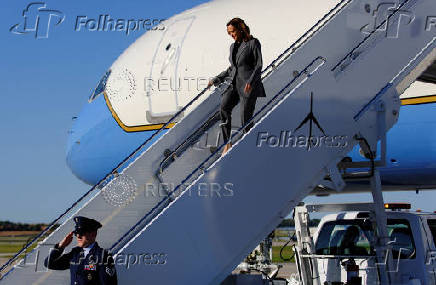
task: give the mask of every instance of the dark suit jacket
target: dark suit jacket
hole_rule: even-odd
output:
[[[81,247],[74,247],[69,253],[63,254],[63,250],[56,245],[51,251],[48,257],[46,258],[44,263],[47,268],[55,270],[63,270],[70,269],[71,281],[72,285],[117,285],[117,278],[113,258],[108,252],[100,247],[96,243],[85,258],[80,256],[81,251]]]
[[[226,82],[230,85],[235,77],[236,75],[236,86],[234,86],[240,95],[247,97],[251,96],[264,97],[266,96],[263,84],[261,79],[262,63],[261,44],[257,38],[252,37],[251,39],[246,42],[243,41],[240,45],[236,55],[236,65],[233,64],[232,58],[234,43],[230,46],[230,54],[229,59],[231,66],[212,79],[215,86],[221,83]],[[245,93],[244,90],[246,83],[250,83],[252,89],[250,93]]]

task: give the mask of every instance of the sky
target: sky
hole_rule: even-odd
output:
[[[121,19],[164,19],[207,1],[194,0],[182,1],[169,0],[151,1],[110,1],[104,0],[82,1],[45,1],[46,9],[61,11],[65,17],[64,21],[55,27],[57,19],[53,16],[47,39],[41,31],[40,39],[35,38],[35,33],[15,34],[9,31],[13,25],[24,22],[22,12],[32,1],[8,0],[2,2],[0,13],[0,158],[0,220],[9,220],[17,222],[50,222],[91,187],[73,176],[66,164],[66,151],[67,133],[72,123],[72,117],[77,116],[103,74],[124,50],[146,31],[134,31],[127,35],[123,32],[105,31],[74,30],[77,16],[85,16],[89,19],[96,19],[100,15],[108,15],[112,18]]]
[[[101,77],[108,68],[126,48],[146,31],[133,31],[127,36],[125,32],[113,31],[92,31],[84,29],[75,32],[76,17],[81,16],[97,20],[99,15],[108,15],[116,19],[164,19],[207,1],[202,0],[118,1],[108,0],[78,1],[45,1],[46,9],[54,10],[59,16],[52,17],[46,39],[43,31],[39,32],[37,39],[34,31],[23,34],[14,33],[9,30],[16,25],[24,22],[23,11],[32,1],[5,0],[0,11],[0,153],[0,220],[8,220],[16,222],[50,222],[91,187],[73,176],[65,163],[67,134],[72,122],[72,117],[77,116]],[[412,202],[414,207],[429,211],[436,210],[432,202],[436,196],[435,192],[421,192],[418,196],[413,192],[385,194],[386,200],[398,202]],[[323,202],[362,201],[371,201],[368,194],[336,196],[321,200]],[[65,16],[64,21],[56,26],[57,18]],[[309,202],[319,202],[319,198],[311,198],[305,200]],[[22,26],[12,31],[19,32]]]

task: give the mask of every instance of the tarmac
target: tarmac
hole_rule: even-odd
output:
[[[289,278],[292,274],[296,274],[297,272],[297,268],[295,263],[290,263],[277,263],[284,266],[281,268],[280,269],[278,274],[277,277],[285,278]]]

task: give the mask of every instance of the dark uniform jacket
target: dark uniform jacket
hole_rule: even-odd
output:
[[[63,270],[70,269],[71,281],[71,285],[110,285],[117,284],[117,278],[113,258],[108,252],[100,247],[96,242],[85,258],[83,256],[83,250],[79,247],[75,247],[68,253],[62,254],[63,250],[56,245],[51,251],[49,255],[45,260],[45,266],[50,269],[57,270]]]
[[[233,63],[232,56],[235,43],[232,43],[230,47],[230,54],[229,59],[231,66],[212,79],[215,86],[226,81],[229,85],[235,80],[237,86],[234,86],[240,95],[247,97],[251,96],[264,97],[266,96],[263,84],[261,78],[262,64],[261,44],[257,38],[252,37],[250,40],[241,42],[236,55],[236,64]],[[245,94],[244,90],[246,83],[250,84],[252,88],[251,92]]]

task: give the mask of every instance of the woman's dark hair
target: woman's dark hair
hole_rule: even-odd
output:
[[[233,27],[241,33],[243,41],[248,41],[252,37],[250,34],[250,30],[249,28],[241,18],[235,17],[228,22],[226,26],[232,25]]]

